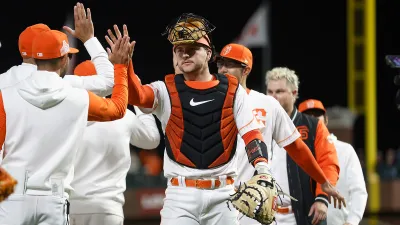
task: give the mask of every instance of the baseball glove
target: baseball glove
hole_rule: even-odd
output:
[[[14,189],[17,183],[17,182],[7,171],[2,168],[0,168],[0,202],[4,201],[6,198],[14,192]]]
[[[278,191],[276,186],[275,179],[269,174],[260,174],[252,177],[249,181],[242,184],[240,186],[235,194],[233,194],[229,200],[236,209],[248,217],[256,220],[264,225],[271,224],[275,219],[275,215],[277,204]]]

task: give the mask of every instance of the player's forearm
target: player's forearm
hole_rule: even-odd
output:
[[[132,60],[131,60],[129,64],[128,71],[128,81],[129,93],[128,102],[129,104],[139,106],[145,108],[153,108],[155,99],[154,91],[151,87],[146,85],[142,85],[141,82],[138,77],[134,72]]]
[[[368,195],[366,191],[361,189],[357,189],[357,190],[350,191],[351,195],[351,201],[350,199],[351,204],[349,204],[349,213],[346,222],[348,222],[351,224],[359,224],[363,216],[366,207]]]
[[[109,61],[107,53],[104,48],[95,36],[84,43],[87,50],[95,67],[97,74],[97,79],[102,81],[97,81],[94,91],[92,87],[91,91],[103,97],[107,96],[111,94],[114,86],[114,68],[113,64]]]
[[[110,121],[122,118],[125,114],[127,106],[128,93],[127,80],[127,68],[123,64],[115,65],[115,85],[113,90],[111,99],[102,98],[98,96],[91,92],[89,92],[89,108],[88,121]]]
[[[134,130],[138,131],[133,136],[130,141],[134,140],[132,144],[140,148],[147,149],[153,149],[157,147],[159,145],[160,141],[160,134],[157,127],[156,122],[153,115],[151,114],[142,114],[137,116],[140,125]]]
[[[261,133],[259,129],[255,129],[245,133],[242,137],[243,141],[244,140],[246,147],[246,151],[248,158],[249,162],[253,165],[258,173],[270,173],[269,168],[267,163],[268,161],[268,152],[266,144],[263,142],[263,138]]]
[[[319,183],[322,184],[326,182],[327,178],[315,159],[307,145],[299,138],[297,139],[292,143],[284,147],[284,148],[292,159],[308,174],[315,180]]]

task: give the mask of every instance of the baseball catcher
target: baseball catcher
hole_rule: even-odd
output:
[[[2,168],[0,168],[0,202],[4,201],[6,198],[14,192],[14,189],[17,183],[17,182],[7,171]]]

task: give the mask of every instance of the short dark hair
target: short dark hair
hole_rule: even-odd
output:
[[[57,66],[62,59],[64,57],[58,57],[60,58],[48,59],[36,59],[36,58],[34,59],[37,66],[46,65]]]

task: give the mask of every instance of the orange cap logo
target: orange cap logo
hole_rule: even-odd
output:
[[[226,55],[231,51],[232,47],[233,46],[229,45],[223,50],[222,55]]]

